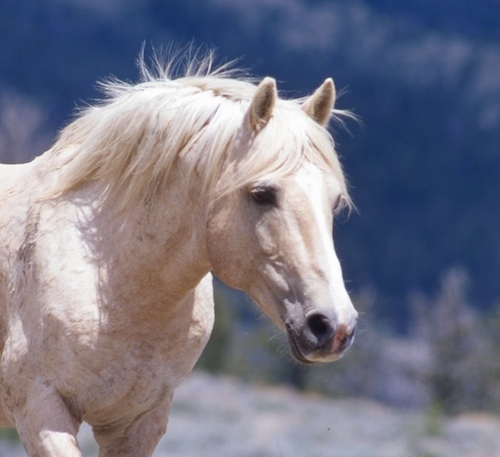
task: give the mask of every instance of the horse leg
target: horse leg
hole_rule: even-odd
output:
[[[70,412],[62,397],[50,384],[37,380],[23,397],[17,396],[17,401],[12,402],[13,398],[9,399],[10,405],[17,404],[16,408],[11,408],[20,439],[29,457],[81,457],[76,437],[80,423]]]
[[[93,429],[95,438],[99,446],[99,457],[150,457],[153,453],[160,439],[165,433],[168,420],[168,414],[172,397],[171,395],[154,409],[145,414],[139,416],[125,426],[94,426]]]

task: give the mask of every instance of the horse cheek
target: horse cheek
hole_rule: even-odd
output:
[[[251,281],[251,277],[252,265],[254,264],[255,244],[252,244],[253,235],[251,232],[249,223],[237,208],[231,207],[233,205],[224,205],[225,208],[212,216],[208,224],[207,239],[207,247],[209,259],[215,274],[227,285],[236,289],[243,290],[247,290]]]

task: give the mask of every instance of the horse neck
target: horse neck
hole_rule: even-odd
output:
[[[207,203],[196,189],[195,182],[191,188],[186,189],[184,175],[179,169],[173,169],[169,178],[169,183],[166,188],[143,204],[119,214],[112,211],[101,210],[97,219],[108,240],[112,237],[113,263],[113,274],[118,282],[116,286],[131,290],[123,291],[130,296],[136,293],[143,296],[145,290],[154,295],[156,293],[164,300],[179,302],[211,270],[206,249],[206,223]],[[114,206],[112,201],[108,206]]]

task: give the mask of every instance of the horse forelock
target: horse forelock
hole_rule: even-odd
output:
[[[143,68],[143,81],[135,85],[115,80],[109,81],[103,85],[107,98],[100,104],[86,108],[77,119],[63,130],[51,153],[60,171],[60,178],[52,193],[59,196],[92,181],[100,181],[105,187],[105,198],[119,197],[123,207],[139,203],[168,182],[168,176],[176,159],[193,150],[200,153],[191,170],[200,181],[201,191],[214,193],[221,172],[244,126],[246,112],[257,86],[249,80],[235,78],[226,70],[204,74],[194,71],[177,79],[170,79],[165,70],[154,75]],[[348,202],[348,195],[342,170],[333,146],[333,140],[326,130],[300,110],[301,100],[287,100],[279,99],[270,122],[255,138],[248,154],[241,159],[235,179],[220,186],[224,193],[234,190],[265,174],[290,172],[297,169],[305,159],[334,173],[341,184]],[[205,64],[205,70],[209,70],[211,65]]]

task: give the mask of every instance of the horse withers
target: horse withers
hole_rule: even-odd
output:
[[[160,68],[155,76],[143,67],[143,81],[135,85],[113,81],[106,84],[107,101],[84,110],[63,132],[50,150],[26,165],[0,165],[0,392],[2,401],[1,426],[15,426],[29,456],[81,456],[75,434],[83,420],[91,425],[102,456],[150,456],[166,428],[173,391],[191,370],[207,342],[214,323],[211,270],[228,285],[247,292],[287,335],[292,355],[301,363],[328,362],[340,358],[353,341],[357,315],[346,291],[332,239],[333,214],[350,203],[342,170],[326,127],[334,111],[335,91],[332,80],[328,78],[310,98],[298,100],[279,99],[274,79],[266,77],[258,86],[224,71],[209,71],[204,63],[197,70],[175,80]]]

